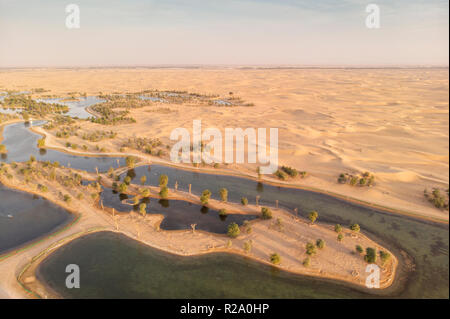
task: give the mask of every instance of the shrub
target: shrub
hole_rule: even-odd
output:
[[[306,254],[311,256],[315,254],[316,254],[317,250],[316,251],[316,247],[312,242],[311,244],[310,242],[306,244]]]
[[[368,263],[375,263],[376,261],[377,256],[376,255],[376,250],[373,248],[370,247],[366,248],[366,255],[364,256],[364,260]]]
[[[228,228],[227,235],[232,238],[236,238],[240,233],[240,229],[238,225],[237,224],[233,222],[228,225]]]
[[[141,185],[145,185],[147,178],[144,174],[140,179]]]
[[[280,263],[281,261],[281,257],[278,255],[280,254],[274,253],[270,256],[270,259],[271,263],[275,264],[275,265]]]
[[[262,219],[267,220],[267,219],[271,219],[272,217],[272,210],[271,212],[270,208],[264,207],[261,208]]]
[[[338,241],[342,241],[344,237],[342,233],[339,233],[337,237]]]
[[[241,200],[242,205],[246,206],[247,204],[248,206],[248,199],[246,197],[242,197]]]
[[[310,259],[311,258],[307,257],[303,260],[303,266],[308,267],[310,266]]]
[[[220,209],[219,212],[219,216],[227,216],[227,214],[226,209]]]
[[[391,256],[388,252],[382,251],[379,252],[380,256],[380,257],[382,261],[383,265],[391,258]]]
[[[70,203],[71,201],[71,197],[67,194],[65,194],[63,198],[64,198],[64,200],[66,203]]]
[[[316,244],[316,245],[319,249],[323,249],[325,246],[325,241],[321,239],[317,239]]]
[[[252,245],[252,241],[250,240],[245,242],[244,243],[244,249],[245,253],[249,253],[251,251]]]
[[[346,175],[342,173],[341,173],[338,178],[338,183],[343,184],[347,183],[347,179],[348,180]]]
[[[355,250],[356,248],[356,252],[359,252],[357,253],[362,254],[364,250],[363,249],[360,245],[356,245]]]
[[[352,224],[350,227],[351,230],[355,232],[359,232],[360,231],[360,227],[359,224]]]
[[[448,195],[448,189],[447,192],[447,198],[444,197],[441,193],[439,189],[435,188],[433,188],[432,192],[429,194],[427,190],[424,191],[424,194],[425,198],[437,208],[442,209],[448,210],[449,208]]]
[[[338,233],[342,232],[342,226],[340,224],[336,224],[334,230],[336,230],[334,231]]]
[[[6,153],[7,150],[5,145],[4,144],[0,144],[0,153]]]
[[[131,177],[130,176],[126,176],[124,179],[124,183],[128,185],[130,185],[131,181]]]
[[[308,218],[310,219],[311,223],[314,223],[318,217],[318,215],[317,211],[313,211],[309,213]]]
[[[284,171],[278,170],[274,173],[275,175],[275,176],[282,180],[286,180],[287,178],[287,177],[286,173],[282,172]]]
[[[298,172],[295,168],[288,167],[286,166],[282,166],[282,171],[283,171],[287,174],[292,177],[297,177],[299,173]]]

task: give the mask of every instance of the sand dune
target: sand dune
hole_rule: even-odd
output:
[[[164,105],[175,112],[168,114],[149,112],[148,108],[132,110],[133,116],[138,120],[137,125],[125,125],[114,127],[122,136],[134,135],[160,138],[163,142],[168,143],[171,130],[177,127],[185,127],[192,130],[192,119],[201,119],[204,127],[279,127],[280,163],[310,172],[311,176],[297,183],[324,189],[386,206],[436,217],[448,219],[448,213],[435,209],[423,197],[423,189],[437,187],[447,188],[449,181],[449,107],[448,100],[449,96],[448,69],[354,69],[350,70],[310,69],[259,70],[227,69],[138,69],[78,69],[0,70],[0,88],[21,90],[40,87],[51,90],[50,94],[64,94],[75,91],[91,94],[119,92],[134,92],[146,89],[173,90],[186,90],[192,92],[219,94],[226,97],[231,92],[249,102],[255,103],[253,107],[233,107],[173,105]],[[376,186],[372,188],[357,188],[336,183],[337,176],[342,172],[354,172],[371,171],[376,177]],[[256,167],[244,164],[239,170],[254,173]],[[111,142],[106,142],[104,146],[114,148]]]

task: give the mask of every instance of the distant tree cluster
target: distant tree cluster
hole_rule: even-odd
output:
[[[449,191],[447,188],[446,192],[446,196],[442,194],[441,190],[437,188],[433,188],[432,192],[430,193],[426,190],[425,189],[424,194],[425,198],[437,208],[445,210],[449,210]]]
[[[69,107],[65,105],[57,104],[53,104],[35,101],[28,95],[19,94],[15,95],[9,95],[3,99],[3,105],[10,108],[18,108],[22,109],[22,114],[31,115],[35,117],[43,117],[48,114],[61,114],[69,112]]]
[[[282,180],[286,180],[289,178],[287,177],[295,178],[299,176],[302,178],[304,178],[307,176],[307,172],[305,171],[298,171],[297,169],[286,166],[282,166],[281,169],[279,169],[273,174],[277,177]]]
[[[153,139],[152,138],[132,137],[134,138],[129,138],[126,143],[123,144],[122,147],[126,147],[140,151],[144,153],[156,156],[161,156],[165,154],[164,150],[160,149],[163,145],[161,141],[157,138]]]
[[[338,183],[343,184],[348,184],[352,186],[361,186],[359,187],[365,186],[369,187],[374,186],[375,180],[375,176],[368,172],[366,172],[361,175],[354,175],[346,173],[343,173],[339,175],[338,179]]]

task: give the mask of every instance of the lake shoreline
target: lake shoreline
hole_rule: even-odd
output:
[[[145,240],[141,239],[139,234],[140,230],[136,233],[134,230],[135,224],[132,222],[127,224],[127,220],[124,220],[126,229],[120,231],[128,237],[143,243],[149,246],[171,253],[177,254],[181,256],[193,256],[211,253],[212,252],[225,252],[233,254],[239,254],[269,265],[269,261],[253,256],[246,254],[239,250],[232,248],[225,248],[225,245],[228,240],[227,236],[205,232],[200,230],[196,230],[194,235],[190,230],[168,231],[155,231],[151,232],[151,228],[147,230],[149,239]],[[210,237],[221,244],[213,244],[213,247],[205,250],[199,246],[197,242],[192,243],[198,247],[193,251],[188,251],[176,249],[172,249],[163,243],[167,241],[167,235],[170,238],[178,237],[180,238],[179,242],[186,243],[188,238],[201,236],[205,238],[204,244],[208,242]],[[339,275],[327,273],[315,273],[308,270],[310,269],[300,270],[287,269],[282,265],[278,267],[282,270],[301,275],[311,275],[314,277],[326,278],[335,280],[339,282],[346,282],[353,285],[361,287],[361,282],[355,282],[355,280],[348,276],[341,277]],[[84,207],[87,213],[96,211],[103,215],[102,217],[110,220],[106,223],[103,222],[96,225],[104,230],[119,231],[114,229],[114,224],[100,209]],[[395,270],[397,267],[397,260],[393,254],[392,256],[392,272],[388,280],[382,282],[382,288],[378,289],[381,291],[390,286],[394,280],[395,276]],[[163,245],[163,247],[152,241],[152,238],[160,238],[159,240]],[[160,215],[151,216],[154,220],[162,220],[164,216]],[[367,238],[361,234],[357,236],[362,240],[372,242]],[[48,248],[48,242],[45,249],[39,251],[39,252],[36,256],[43,254]],[[59,206],[66,207],[58,199],[54,199]],[[283,215],[287,224],[289,213],[285,212]],[[258,221],[258,223],[254,223],[254,228],[264,223],[262,221]],[[11,183],[3,183],[8,187],[17,188],[17,185],[7,185]],[[16,254],[8,259],[19,258],[21,254]],[[24,282],[18,281],[27,288],[26,278]],[[324,226],[318,225],[313,227],[322,229]],[[48,194],[39,194],[40,196],[49,197]],[[66,230],[69,231],[77,227],[71,227]],[[183,199],[183,196],[179,195],[178,198]],[[308,228],[311,229],[310,226],[304,225]],[[138,215],[133,218],[140,218]],[[292,223],[299,223],[293,220]],[[32,260],[36,261],[34,256]],[[64,236],[63,239],[67,237],[68,236]],[[0,269],[2,265],[0,262]],[[85,215],[85,221],[87,216]]]

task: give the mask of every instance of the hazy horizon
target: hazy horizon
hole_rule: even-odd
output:
[[[419,66],[448,67],[449,50],[448,1],[436,0],[361,1],[357,0],[332,1],[288,0],[232,0],[228,1],[202,0],[132,0],[100,1],[74,0],[69,2],[56,0],[28,1],[0,0],[0,68],[42,67],[97,67],[220,66],[371,67],[415,67]],[[70,2],[80,7],[80,29],[67,29],[65,22],[68,15],[64,10]],[[380,9],[380,29],[368,29],[364,23],[367,16],[366,5],[376,3]]]

